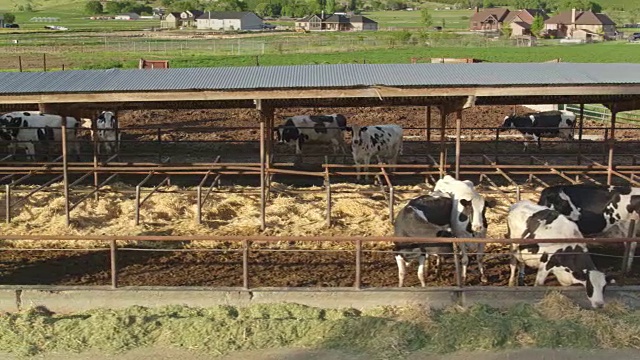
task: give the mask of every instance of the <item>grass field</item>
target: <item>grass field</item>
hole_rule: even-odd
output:
[[[322,64],[353,63],[409,63],[412,57],[425,58],[438,57],[475,58],[491,62],[543,62],[560,57],[563,62],[595,62],[610,63],[621,62],[640,63],[640,46],[626,43],[606,43],[600,44],[528,47],[513,48],[507,47],[429,47],[406,45],[385,49],[316,53],[267,53],[258,57],[259,64],[264,66],[273,65]],[[49,69],[60,69],[63,63],[66,69],[86,69],[135,68],[140,57],[151,59],[169,59],[172,67],[252,66],[256,64],[256,55],[221,55],[213,56],[207,51],[161,52],[145,52],[143,46],[141,52],[124,51],[101,52],[99,57],[94,53],[86,53],[74,51],[64,51],[47,56]],[[42,54],[22,54],[23,67],[27,70],[42,71]],[[17,71],[18,55],[6,54],[0,67],[4,70]]]

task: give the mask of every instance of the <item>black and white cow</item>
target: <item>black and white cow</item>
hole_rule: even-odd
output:
[[[450,222],[450,217],[453,201],[449,195],[439,192],[434,192],[429,195],[425,195],[412,199],[408,203],[398,214],[394,223],[394,237],[452,237]],[[394,253],[398,269],[399,287],[403,286],[406,273],[406,268],[412,260],[418,259],[418,276],[422,287],[426,286],[425,275],[429,270],[429,256],[433,255],[436,259],[436,277],[440,274],[440,254],[446,253],[450,255],[453,251],[453,243],[415,243],[395,242],[394,247]]]
[[[0,116],[0,138],[10,141],[15,142],[15,148],[24,148],[28,157],[35,158],[35,142],[61,141],[61,136],[62,116],[37,112],[11,112]],[[77,140],[77,132],[80,122],[72,117],[67,117],[67,139],[73,147],[77,159],[79,159],[80,150],[80,146]]]
[[[297,155],[302,154],[302,145],[308,142],[329,143],[333,145],[334,155],[340,150],[346,155],[346,147],[343,134],[343,131],[347,129],[347,121],[345,116],[340,114],[334,114],[332,115],[299,115],[286,118],[284,124],[280,125],[274,130],[277,142],[282,144],[295,142]]]
[[[606,186],[584,185],[563,185],[548,187],[542,191],[538,204],[554,209],[576,223],[584,236],[620,237],[628,237],[631,219],[640,222],[640,188],[625,186]],[[636,246],[635,241],[631,246],[631,254],[635,254]],[[631,266],[631,260],[628,265]]]
[[[107,154],[112,154],[119,150],[120,141],[121,137],[121,133],[117,133],[116,129],[117,127],[117,119],[115,114],[110,111],[103,111],[96,119],[97,136],[99,141],[98,149],[98,153],[101,154],[101,148],[103,147]]]
[[[473,182],[467,180],[463,181],[457,180],[450,175],[446,175],[441,179],[437,181],[435,186],[434,191],[439,191],[449,194],[453,200],[453,208],[450,214],[450,222],[454,236],[458,238],[486,238],[486,234],[488,225],[486,218],[486,209],[491,208],[495,206],[495,200],[486,199],[475,190]],[[466,276],[469,259],[466,251],[469,250],[477,253],[477,260],[482,282],[486,283],[488,280],[484,272],[483,260],[484,254],[484,243],[460,243],[463,282],[466,282]]]
[[[574,136],[574,132],[576,120],[576,115],[569,111],[562,110],[560,111],[555,111],[541,112],[533,114],[528,114],[520,116],[514,115],[506,116],[499,131],[504,131],[510,129],[516,129],[523,135],[524,141],[524,150],[526,151],[528,147],[528,138],[538,143],[538,148],[541,148],[541,137],[557,137],[566,140],[572,140]]]
[[[351,145],[353,158],[356,166],[357,176],[357,180],[360,181],[360,175],[361,165],[364,164],[364,171],[368,171],[368,167],[372,158],[376,157],[390,164],[397,164],[397,157],[402,154],[403,130],[401,126],[397,125],[389,125],[359,126],[355,125],[351,127],[352,137],[352,143]],[[368,180],[369,176],[367,173],[364,180]]]
[[[549,273],[554,274],[560,284],[564,286],[579,284],[585,287],[588,298],[593,308],[601,308],[604,304],[604,290],[607,284],[616,282],[607,278],[604,273],[598,271],[592,260],[585,243],[576,242],[560,244],[547,243],[525,244],[511,244],[512,257],[510,267],[510,272],[509,286],[514,286],[516,265],[520,263],[520,276],[524,279],[524,265],[538,269],[534,286],[543,285]],[[562,238],[582,240],[583,237],[577,225],[559,212],[537,204],[527,200],[523,200],[511,206],[508,215],[508,238],[537,239],[558,239]]]

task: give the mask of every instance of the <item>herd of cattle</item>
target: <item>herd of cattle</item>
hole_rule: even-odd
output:
[[[593,308],[604,306],[603,293],[606,285],[615,282],[596,268],[589,253],[584,237],[626,237],[632,220],[638,221],[640,212],[640,189],[624,186],[558,185],[543,189],[537,205],[527,199],[511,205],[507,218],[508,238],[519,239],[576,239],[575,243],[558,244],[554,243],[516,244],[511,245],[511,257],[509,286],[515,285],[515,269],[520,263],[519,282],[524,281],[524,265],[537,268],[536,285],[543,285],[548,274],[553,273],[562,286],[580,284],[584,286]],[[495,204],[479,194],[470,180],[461,181],[447,175],[437,182],[432,193],[411,199],[399,213],[394,224],[394,235],[400,237],[485,238],[488,225],[485,212]],[[469,261],[467,253],[470,247],[477,253],[478,266],[482,282],[487,282],[483,267],[484,243],[465,243],[462,239],[458,250],[450,242],[434,243],[418,243],[396,242],[394,250],[399,273],[399,287],[403,286],[407,265],[413,260],[418,260],[418,274],[421,284],[425,286],[425,273],[429,266],[429,257],[436,256],[436,273],[439,273],[440,254],[451,254],[456,251],[461,253],[462,279],[464,283]],[[634,245],[631,253],[635,253]]]
[[[528,201],[521,201],[511,206],[508,216],[508,237],[513,238],[538,239],[563,238],[576,239],[576,243],[562,244],[541,243],[511,246],[511,257],[509,285],[515,285],[515,269],[520,263],[519,280],[524,280],[524,265],[538,268],[535,285],[542,285],[549,273],[553,273],[562,285],[582,284],[586,289],[587,295],[593,307],[601,307],[604,303],[603,293],[606,285],[612,281],[595,268],[583,236],[626,236],[631,220],[637,219],[640,212],[640,188],[570,185],[549,187],[542,192],[538,204]],[[479,195],[471,181],[459,181],[448,175],[438,181],[432,193],[412,199],[399,213],[394,224],[395,235],[404,237],[485,238],[487,230],[486,210],[494,206],[494,202]],[[304,115],[288,117],[283,124],[274,129],[277,142],[295,145],[297,155],[302,154],[303,145],[312,142],[331,143],[335,154],[339,152],[346,154],[347,148],[343,133],[351,132],[351,150],[360,181],[360,167],[369,165],[372,158],[395,165],[402,152],[403,129],[400,125],[348,126],[346,117],[339,114],[314,116]],[[0,116],[0,139],[8,141],[14,150],[22,147],[31,158],[35,155],[35,142],[61,141],[62,116],[34,112],[12,112]],[[516,116],[506,116],[500,130],[516,129],[520,131],[525,139],[532,139],[540,145],[540,137],[573,139],[576,116],[568,111],[556,111]],[[449,242],[435,243],[408,243],[400,242],[395,244],[395,256],[399,273],[399,286],[403,286],[407,266],[410,261],[418,259],[418,274],[421,284],[425,286],[425,273],[428,269],[430,257],[434,257],[439,272],[440,254],[454,253],[453,244]],[[118,152],[120,139],[114,112],[102,112],[95,120],[98,141],[107,153]],[[483,261],[484,243],[463,243],[459,243],[462,268],[462,280],[465,281],[469,262],[468,252],[476,253],[481,282],[487,282]],[[92,127],[71,117],[67,117],[67,137],[79,157],[77,135],[79,127]]]

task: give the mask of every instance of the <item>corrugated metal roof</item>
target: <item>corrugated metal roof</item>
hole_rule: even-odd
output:
[[[0,94],[98,93],[105,92],[152,91],[284,89],[307,88],[343,88],[381,86],[404,87],[438,87],[513,86],[542,85],[557,86],[623,84],[640,84],[640,64],[515,63],[478,63],[474,64],[360,64],[242,67],[157,69],[153,71],[135,69],[127,70],[98,70],[12,73],[0,73]]]

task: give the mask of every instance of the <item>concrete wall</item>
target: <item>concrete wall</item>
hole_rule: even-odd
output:
[[[133,306],[157,307],[167,305],[185,305],[197,307],[208,307],[218,305],[246,306],[259,303],[295,303],[326,308],[353,308],[362,309],[386,305],[393,306],[419,305],[440,308],[456,304],[468,306],[477,303],[482,303],[497,307],[507,307],[523,302],[534,302],[543,298],[546,291],[560,290],[582,306],[589,305],[584,289],[580,287],[561,288],[557,287],[522,287],[518,288],[500,287],[481,287],[469,288],[462,294],[458,288],[414,288],[371,290],[336,289],[332,291],[322,291],[314,289],[295,289],[291,292],[286,289],[228,290],[180,287],[176,288],[166,287],[160,288],[146,287],[126,288],[111,290],[107,287],[16,287],[2,286],[0,290],[0,311],[13,312],[41,305],[54,312],[61,313],[75,312],[98,308],[110,308],[115,309]],[[640,307],[640,287],[608,287],[605,295],[606,301],[617,299],[634,308]]]

